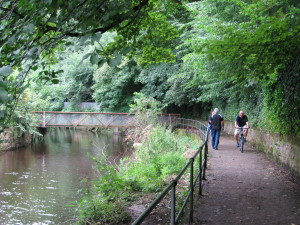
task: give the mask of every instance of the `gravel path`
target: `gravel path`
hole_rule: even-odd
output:
[[[194,224],[223,225],[249,224],[254,225],[300,225],[300,184],[295,181],[287,171],[270,160],[262,153],[251,147],[249,143],[246,143],[244,153],[241,153],[235,145],[233,137],[222,135],[220,141],[219,150],[213,150],[209,147],[209,156],[207,174],[207,179],[204,183],[203,196],[195,198]]]

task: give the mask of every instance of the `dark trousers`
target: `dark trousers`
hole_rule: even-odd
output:
[[[217,149],[218,147],[220,134],[220,130],[217,130],[211,129],[211,144],[213,149]]]

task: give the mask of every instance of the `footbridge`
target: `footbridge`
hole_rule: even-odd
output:
[[[52,127],[87,127],[110,128],[135,128],[135,123],[134,119],[135,113],[119,113],[97,112],[69,112],[47,111],[36,111],[32,113],[34,113],[37,117],[38,122],[36,127],[45,127],[43,128]],[[160,122],[172,124],[177,120],[175,119],[180,117],[180,114],[162,114],[157,117]]]

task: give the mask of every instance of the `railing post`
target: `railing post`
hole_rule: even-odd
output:
[[[203,180],[206,180],[205,173],[207,166],[207,162],[208,148],[208,144],[206,140],[205,144],[205,148],[204,159],[205,160],[204,163],[203,178]]]
[[[43,111],[43,127],[45,127],[46,122],[45,119],[46,121],[45,111]]]
[[[202,195],[202,162],[203,158],[202,154],[203,152],[203,148],[202,148],[199,154],[199,159],[200,157],[199,161],[200,159],[199,166],[199,175],[200,173],[199,178],[199,193],[197,194]]]
[[[176,203],[176,189],[177,181],[173,180],[173,185],[171,191],[171,214],[170,223],[171,225],[175,225],[176,213],[175,209]]]
[[[190,191],[191,195],[190,196],[190,213],[189,222],[192,223],[193,221],[193,200],[194,188],[194,184],[193,180],[194,174],[193,169],[194,171],[194,158],[189,159],[191,160],[191,166],[190,170],[191,168],[190,175]]]

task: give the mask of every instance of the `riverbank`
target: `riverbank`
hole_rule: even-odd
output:
[[[7,128],[9,129],[5,129],[1,134],[0,132],[0,138],[1,142],[0,147],[0,151],[6,151],[13,150],[24,147],[30,145],[31,141],[31,134],[27,131],[24,132],[19,129],[15,128]]]
[[[141,142],[136,146],[133,155],[122,160],[119,166],[109,164],[105,159],[92,158],[95,162],[99,177],[94,183],[93,187],[89,191],[80,201],[78,210],[80,222],[83,223],[116,224],[124,224],[131,223],[145,208],[169,183],[182,169],[189,160],[184,156],[191,154],[192,149],[196,151],[200,144],[199,139],[195,140],[182,134],[177,134],[162,126],[157,125],[155,126],[149,126],[143,133],[143,139],[138,139]],[[183,185],[177,185],[183,188],[179,192],[183,197],[186,193],[187,182],[183,181]],[[169,204],[163,205],[161,203],[160,207],[167,209]]]

